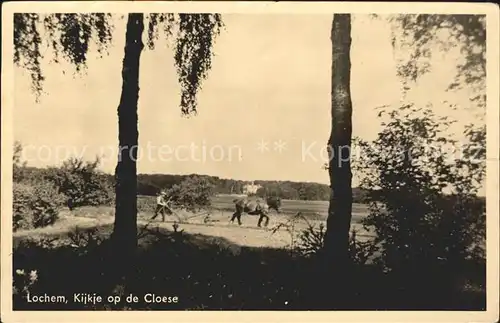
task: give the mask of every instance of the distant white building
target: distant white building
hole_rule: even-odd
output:
[[[253,181],[251,184],[247,184],[243,186],[243,193],[246,195],[256,194],[258,189],[262,187],[261,185],[256,185]]]

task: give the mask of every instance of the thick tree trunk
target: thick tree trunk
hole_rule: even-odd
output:
[[[142,13],[129,13],[127,22],[125,50],[122,69],[122,89],[120,101],[118,108],[119,147],[118,160],[115,172],[116,185],[115,189],[116,195],[115,218],[113,237],[116,255],[122,264],[126,264],[137,248],[137,169],[136,165],[138,144],[138,120],[139,72],[140,56],[144,46],[142,39],[144,25]]]
[[[335,270],[343,270],[349,263],[349,235],[352,212],[352,200],[350,151],[351,147],[352,127],[352,105],[350,89],[350,74],[351,66],[350,57],[351,35],[351,19],[350,14],[334,14],[331,33],[332,49],[332,105],[331,109],[332,119],[332,129],[328,144],[329,150],[329,174],[331,185],[331,195],[329,207],[325,240],[325,254],[329,265]]]

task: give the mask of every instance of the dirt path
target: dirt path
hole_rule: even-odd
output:
[[[211,236],[221,237],[241,246],[260,247],[270,247],[279,248],[286,247],[290,241],[290,235],[285,231],[278,231],[273,234],[271,230],[261,229],[253,227],[239,226],[237,224],[227,225],[213,225],[191,224],[183,224],[178,225],[180,229],[184,229],[186,233],[195,234],[199,234]],[[163,228],[172,229],[172,223],[155,223],[154,226],[158,226]],[[140,221],[141,222],[146,223],[146,221]]]
[[[286,218],[271,217],[269,225],[267,229],[257,227],[258,216],[248,216],[244,218],[241,226],[235,223],[231,224],[228,220],[227,214],[221,214],[210,218],[216,222],[203,223],[203,217],[194,217],[187,220],[191,223],[179,223],[179,230],[183,230],[187,233],[221,237],[241,246],[282,248],[289,246],[291,239],[290,233],[283,228],[273,233],[272,228],[282,222],[286,221]],[[14,233],[14,237],[20,238],[43,235],[55,235],[72,231],[77,227],[81,229],[112,224],[114,221],[114,217],[109,215],[102,215],[96,218],[66,215],[54,226],[33,230],[18,231]],[[146,225],[150,228],[161,227],[172,231],[176,219],[171,217],[167,218],[165,222],[155,221],[150,221],[148,217],[140,216],[137,224]],[[305,223],[296,225],[296,232],[298,232],[306,227]],[[352,227],[359,228],[359,223],[353,223]]]
[[[232,242],[242,246],[261,247],[267,247],[280,248],[289,246],[291,240],[291,236],[289,232],[283,228],[273,233],[272,229],[280,223],[284,222],[283,218],[278,220],[271,218],[268,228],[257,228],[258,217],[246,217],[241,227],[237,223],[230,224],[227,218],[222,219],[217,222],[206,224],[202,222],[201,217],[196,223],[179,223],[179,229],[184,229],[186,233],[199,234],[221,237],[225,238]],[[171,220],[167,222],[154,222],[149,225],[152,227],[158,226],[172,230],[172,226],[175,221]],[[296,225],[296,234],[307,227],[304,223]],[[354,223],[350,226],[358,230],[363,231],[359,223]],[[359,236],[361,240],[368,239],[370,236],[362,234]],[[149,221],[139,220],[138,223],[145,224]]]

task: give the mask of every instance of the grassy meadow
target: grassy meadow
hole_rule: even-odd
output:
[[[242,225],[230,224],[229,221],[234,211],[234,206],[232,201],[236,196],[222,195],[212,197],[212,208],[208,211],[202,211],[195,213],[183,210],[176,210],[174,215],[166,216],[165,223],[161,222],[161,215],[152,221],[157,199],[153,196],[138,196],[138,225],[172,230],[173,223],[179,223],[181,229],[193,234],[203,234],[209,236],[225,238],[239,245],[258,247],[289,248],[291,241],[291,234],[295,237],[310,224],[317,228],[326,221],[328,206],[328,201],[304,201],[282,200],[282,211],[279,215],[275,210],[271,210],[268,228],[257,228],[258,216],[244,214],[242,218]],[[14,233],[15,240],[35,236],[46,237],[63,235],[76,230],[93,228],[112,224],[114,220],[114,206],[108,205],[84,206],[70,211],[66,208],[61,211],[59,220],[53,225],[42,228],[26,230],[20,230]],[[373,236],[362,228],[360,221],[368,212],[366,205],[354,204],[353,209],[352,228],[359,232],[358,237],[363,240]],[[299,211],[303,213],[306,220],[300,220],[295,223],[293,234],[284,225]]]
[[[290,200],[282,199],[281,212],[286,215],[295,214],[299,211],[309,218],[317,220],[326,220],[329,202],[327,201],[316,201],[294,200]],[[211,200],[211,207],[215,210],[234,212],[234,205],[233,200],[238,197],[237,195],[223,194],[215,195]],[[156,198],[153,196],[138,196],[138,205],[139,211],[145,211],[154,210],[156,203]],[[353,203],[353,217],[358,218],[365,216],[368,212],[368,205],[357,203]],[[276,213],[274,210],[270,212]]]
[[[328,210],[329,201],[322,201],[300,200],[289,200],[283,199],[281,209],[283,213],[294,213],[301,212],[307,214],[315,214],[320,215],[322,219],[326,219],[327,214]],[[212,204],[214,208],[226,210],[234,210],[234,205],[232,201],[236,198],[232,195],[225,195],[221,194],[212,198]],[[353,203],[353,213],[362,213],[367,212],[367,205],[362,204],[358,203]]]

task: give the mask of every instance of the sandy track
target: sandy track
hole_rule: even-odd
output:
[[[216,237],[221,237],[241,246],[282,248],[289,246],[291,239],[290,233],[283,228],[273,233],[271,229],[280,223],[286,221],[286,217],[271,217],[268,228],[257,228],[258,216],[244,216],[242,219],[243,223],[240,227],[237,223],[229,224],[229,218],[227,213],[222,213],[218,215],[210,217],[215,222],[203,223],[203,216],[197,217],[193,217],[188,220],[191,223],[180,223],[178,229],[190,234],[198,234]],[[114,221],[114,217],[109,215],[104,215],[97,217],[89,217],[66,215],[54,226],[33,230],[25,230],[16,232],[12,235],[17,238],[25,238],[36,235],[55,235],[74,230],[77,227],[81,229],[112,224]],[[150,221],[148,217],[140,216],[137,224],[146,225],[150,228],[158,227],[173,230],[173,224],[176,222],[174,217],[167,217],[166,222],[156,221]],[[358,230],[361,227],[354,216],[352,227]],[[306,227],[305,222],[296,226],[296,233]],[[359,239],[367,239],[362,234]]]
[[[239,226],[236,224],[229,225],[211,224],[206,225],[195,223],[181,223],[178,229],[190,234],[199,234],[217,237],[222,237],[232,242],[242,246],[261,247],[273,247],[280,248],[288,245],[290,238],[288,233],[279,231],[274,234],[270,231],[246,226]],[[29,238],[35,236],[46,236],[57,235],[74,230],[76,228],[85,229],[114,223],[114,218],[109,216],[101,219],[80,217],[71,217],[69,216],[64,218],[64,223],[39,229],[17,231],[12,236],[16,238]],[[149,222],[145,220],[138,220],[138,224],[145,225],[149,223],[148,228],[153,229],[157,227],[173,230],[173,225],[174,221],[158,222]]]

